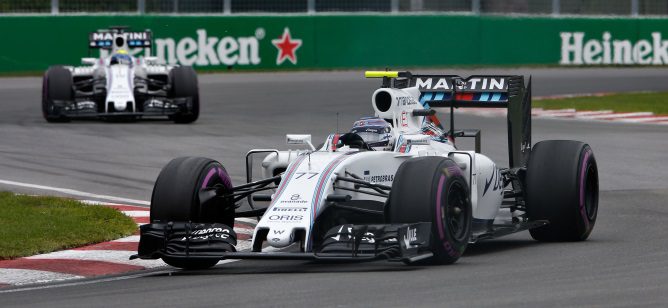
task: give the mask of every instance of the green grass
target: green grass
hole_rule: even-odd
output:
[[[130,235],[137,230],[137,225],[131,218],[112,208],[101,206],[86,205],[75,200],[53,197],[43,197],[20,195],[7,192],[0,192],[0,259],[10,259],[76,247],[111,240]]]
[[[581,111],[611,110],[615,112],[652,112],[655,114],[668,114],[668,92],[654,92],[650,93],[643,92],[635,93],[615,94],[600,96],[588,96],[569,98],[534,100],[531,107],[538,107],[546,109],[567,109],[572,108]]]

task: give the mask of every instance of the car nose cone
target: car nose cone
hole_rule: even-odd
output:
[[[275,248],[281,248],[285,247],[289,245],[293,242],[293,230],[284,229],[278,228],[271,228],[267,236],[267,241],[269,245]]]

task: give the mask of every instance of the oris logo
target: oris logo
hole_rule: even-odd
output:
[[[271,215],[267,218],[271,221],[278,222],[297,222],[303,220],[303,215],[288,215],[290,214],[281,215],[273,214],[275,215]]]

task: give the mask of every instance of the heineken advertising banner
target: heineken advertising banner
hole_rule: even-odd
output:
[[[259,70],[412,67],[467,65],[558,65],[582,66],[603,65],[668,65],[668,19],[515,17],[438,15],[329,15],[251,16],[106,16],[0,16],[0,32],[3,41],[0,53],[0,72],[33,72],[45,70],[50,65],[79,65],[81,57],[104,55],[106,50],[88,50],[88,33],[111,26],[124,25],[138,31],[152,29],[154,45],[149,52],[163,63],[193,65],[199,70]],[[138,49],[131,52],[138,55],[146,55],[148,51]]]

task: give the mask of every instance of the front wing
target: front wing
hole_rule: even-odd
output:
[[[138,253],[130,258],[153,259],[168,257],[172,259],[209,259],[213,258],[224,259],[286,259],[309,260],[340,260],[369,261],[383,259],[408,263],[414,262],[433,256],[429,249],[431,234],[431,223],[364,225],[341,225],[330,229],[313,252],[237,252],[234,247],[237,242],[236,234],[232,228],[223,224],[214,223],[203,224],[199,223],[170,222],[148,224],[140,226],[140,241]]]
[[[191,97],[169,99],[161,98],[162,105],[155,106],[145,106],[143,111],[127,111],[105,112],[99,112],[97,103],[90,101],[70,101],[56,100],[53,102],[54,108],[53,116],[57,117],[78,118],[95,118],[118,117],[160,117],[169,116],[177,114],[187,114],[192,112],[193,106],[193,102]]]

